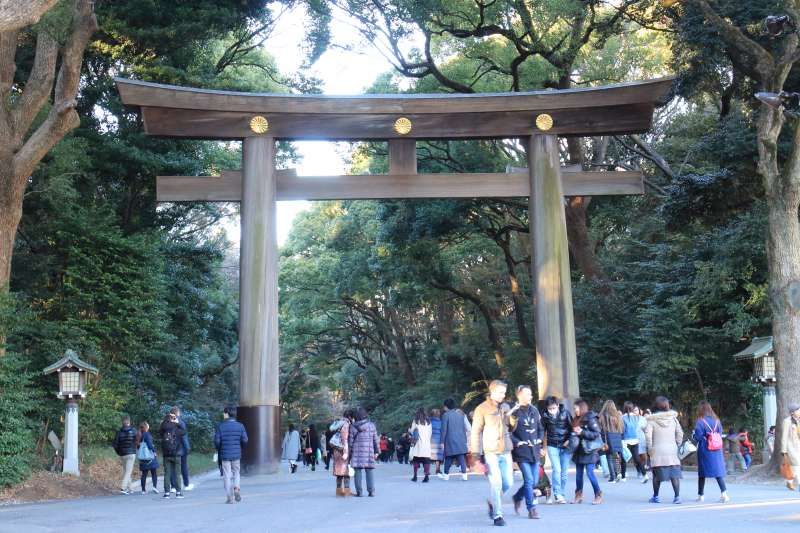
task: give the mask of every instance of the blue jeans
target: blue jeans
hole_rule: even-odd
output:
[[[534,493],[533,495],[534,487],[538,484],[539,464],[537,463],[530,463],[522,462],[517,464],[523,476],[523,484],[513,497],[514,501],[520,501],[524,498],[526,502],[527,509],[530,510],[535,506],[533,502]]]
[[[744,470],[749,470],[752,460],[752,456],[748,453],[744,453],[743,456]]]
[[[494,518],[502,517],[502,497],[511,487],[513,483],[513,475],[512,458],[510,453],[498,454],[490,454],[485,454],[485,461],[488,469],[487,475],[490,485],[490,497],[494,510]]]
[[[591,483],[595,496],[601,492],[594,470],[595,464],[576,464],[576,492],[583,491],[583,475],[584,469]]]
[[[568,478],[568,472],[570,460],[572,455],[570,451],[567,447],[558,447],[548,446],[547,449],[548,456],[552,470],[551,483],[553,490],[554,497],[566,497],[566,490]]]

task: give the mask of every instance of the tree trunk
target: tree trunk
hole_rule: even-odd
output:
[[[35,23],[40,19],[42,15],[54,6],[59,0],[28,0],[24,1],[16,0],[0,0],[0,31],[17,30]]]
[[[768,260],[773,339],[776,358],[776,374],[777,412],[775,450],[768,468],[771,473],[777,472],[783,459],[781,449],[782,422],[787,415],[787,405],[800,399],[800,223],[797,218],[800,207],[800,127],[796,127],[793,153],[783,173],[778,168],[777,140],[782,126],[783,118],[780,112],[762,106],[759,122],[759,171],[764,179],[769,211],[769,225],[766,245]]]
[[[19,181],[14,179],[11,162],[14,157],[7,151],[0,147],[0,296],[5,295],[10,288],[11,263],[16,232],[21,219],[22,211],[22,197],[25,186],[20,187]],[[4,328],[0,328],[0,358],[6,354],[6,341]]]
[[[408,387],[412,387],[416,385],[416,380],[413,369],[406,347],[406,338],[396,311],[387,306],[385,310],[388,321],[388,332],[391,337],[391,342],[394,347],[393,351],[400,367],[405,383]]]
[[[523,347],[527,349],[533,348],[533,343],[530,337],[525,320],[526,314],[524,310],[524,301],[525,297],[520,290],[519,281],[516,271],[514,259],[510,247],[510,235],[506,233],[506,238],[495,239],[497,243],[503,251],[505,260],[507,267],[507,272],[514,309],[515,319],[520,340]]]
[[[507,377],[507,370],[505,366],[505,355],[500,335],[494,323],[493,314],[491,310],[477,295],[465,290],[461,290],[446,284],[435,282],[431,282],[432,286],[439,289],[448,291],[461,298],[472,303],[477,307],[485,322],[487,329],[487,333],[494,358],[497,365],[503,378]]]

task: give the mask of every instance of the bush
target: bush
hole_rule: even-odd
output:
[[[26,416],[34,409],[36,396],[30,382],[32,376],[19,356],[9,353],[0,358],[0,487],[16,484],[26,478],[30,471],[34,451],[36,447],[36,441],[34,429],[31,424],[31,419]]]

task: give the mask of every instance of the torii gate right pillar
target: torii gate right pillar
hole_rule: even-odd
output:
[[[529,170],[530,174],[529,219],[533,255],[532,268],[532,278],[534,282],[536,353],[538,392],[540,400],[552,395],[565,400],[569,404],[579,396],[579,387],[566,222],[557,136],[538,134],[530,137],[528,147]]]

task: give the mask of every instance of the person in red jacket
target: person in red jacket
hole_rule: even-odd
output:
[[[745,471],[748,470],[751,464],[754,447],[752,443],[749,439],[748,431],[743,427],[739,429],[738,439],[740,443],[740,450],[745,462]]]

